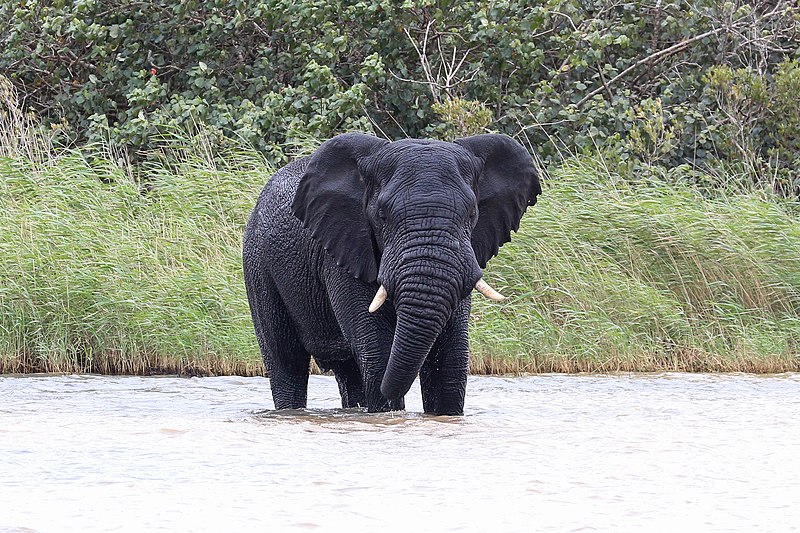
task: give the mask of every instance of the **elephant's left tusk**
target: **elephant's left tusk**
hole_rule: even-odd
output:
[[[505,297],[494,289],[485,281],[481,278],[476,282],[475,289],[479,292],[486,297],[494,301],[500,302],[506,299]]]
[[[388,295],[387,291],[383,285],[381,285],[376,294],[372,302],[369,307],[369,312],[372,313],[376,312],[383,304],[386,300]]]

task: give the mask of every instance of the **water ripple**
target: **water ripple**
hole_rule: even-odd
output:
[[[756,376],[742,374],[704,375],[663,373],[646,375],[546,375],[524,378],[470,377],[465,417],[433,417],[422,414],[417,384],[406,399],[408,411],[377,414],[339,407],[336,382],[330,377],[311,376],[308,409],[275,412],[266,379],[233,377],[207,378],[72,376],[0,376],[0,531],[220,531],[306,530],[567,531],[693,530],[714,531],[796,531],[800,520],[800,374]]]

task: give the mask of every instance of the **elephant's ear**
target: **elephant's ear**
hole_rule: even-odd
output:
[[[359,161],[375,152],[389,142],[375,137],[358,133],[346,133],[324,142],[311,157],[305,172],[301,178],[292,205],[293,213],[311,233],[313,238],[344,268],[355,277],[367,281],[374,281],[377,276],[377,263],[371,228],[366,218],[364,201],[365,185],[359,171]]]
[[[468,150],[482,162],[483,168],[478,181],[478,220],[472,234],[472,245],[478,262],[481,268],[485,268],[487,262],[498,253],[500,247],[511,239],[510,232],[518,230],[521,218],[527,207],[536,203],[537,197],[542,192],[533,159],[525,148],[508,136],[497,134],[481,134],[453,141]]]

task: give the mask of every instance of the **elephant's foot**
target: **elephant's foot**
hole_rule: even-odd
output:
[[[451,376],[438,372],[422,371],[421,376],[421,385],[424,413],[435,415],[463,415],[463,411],[466,389],[466,376],[459,372],[455,376]]]
[[[298,409],[305,408],[307,404],[308,373],[301,375],[280,375],[274,372],[275,375],[270,376],[270,383],[274,402],[276,410],[289,409]]]

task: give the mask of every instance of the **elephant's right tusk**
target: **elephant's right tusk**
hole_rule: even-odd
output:
[[[491,300],[499,302],[505,300],[505,297],[494,289],[485,281],[481,278],[476,282],[475,289],[483,295]]]
[[[388,295],[387,291],[383,285],[381,285],[376,294],[372,302],[369,307],[369,312],[372,313],[376,312],[384,303],[386,300]]]

